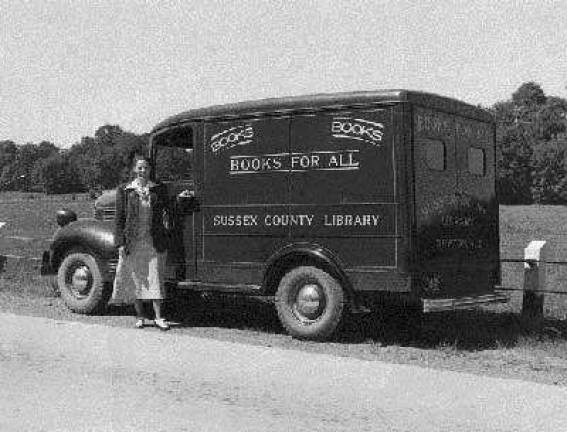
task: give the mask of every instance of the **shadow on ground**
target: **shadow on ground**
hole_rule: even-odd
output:
[[[549,341],[554,340],[567,341],[567,320],[547,319],[537,329],[523,321],[518,314],[510,312],[497,312],[478,310],[438,313],[423,315],[399,305],[392,304],[382,307],[380,311],[364,315],[350,316],[345,319],[339,331],[334,338],[333,342],[345,344],[377,343],[383,346],[398,345],[426,349],[437,349],[443,346],[465,351],[474,351],[516,346],[521,338],[529,337],[534,340]],[[167,307],[167,315],[181,327],[212,327],[255,331],[272,334],[285,335],[272,303],[263,299],[216,295],[202,298],[197,295],[189,297],[184,296],[170,301]],[[134,314],[131,308],[114,308],[109,313],[123,315]]]
[[[209,295],[202,297],[197,294],[178,298],[169,304],[170,317],[182,326],[193,327],[217,327],[259,331],[269,333],[286,334],[279,321],[273,303],[264,299],[225,295]]]
[[[567,324],[566,320],[547,319],[537,327],[522,320],[518,314],[507,312],[496,312],[476,310],[436,313],[413,317],[403,313],[396,314],[396,307],[382,315],[372,314],[346,323],[338,338],[341,342],[350,343],[358,341],[374,341],[386,345],[402,345],[425,349],[436,349],[444,347],[465,351],[473,351],[515,347],[523,339],[528,337],[536,341],[567,340]]]

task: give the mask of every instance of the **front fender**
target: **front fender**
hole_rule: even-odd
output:
[[[51,254],[51,267],[57,270],[66,253],[73,248],[80,248],[85,249],[95,254],[104,261],[116,259],[118,254],[114,238],[114,224],[111,222],[98,220],[90,218],[84,218],[68,224],[58,229],[54,235],[50,248]]]

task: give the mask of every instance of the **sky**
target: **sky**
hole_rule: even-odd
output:
[[[401,88],[432,92],[487,106],[506,99],[525,81],[539,82],[546,94],[567,98],[567,1],[525,0],[402,1],[370,0],[275,1],[245,0],[114,1],[0,0],[0,140],[10,139],[19,144],[47,140],[64,149],[93,134],[103,124],[119,124],[123,129],[137,133],[149,132],[153,126],[170,115],[193,108],[270,97],[358,90]]]

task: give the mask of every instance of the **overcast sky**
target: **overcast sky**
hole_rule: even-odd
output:
[[[567,97],[567,1],[443,1],[338,1],[134,1],[48,1],[0,0],[0,139],[11,139],[19,144],[49,140],[61,147],[68,147],[107,122],[137,133],[146,132],[167,116],[191,108],[236,101],[299,94],[389,88],[404,88],[428,91],[487,106],[507,98],[521,83],[532,80],[541,84],[546,94]]]

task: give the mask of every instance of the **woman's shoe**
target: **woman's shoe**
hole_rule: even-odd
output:
[[[155,324],[160,330],[165,331],[169,330],[170,328],[169,324],[168,323],[165,319],[161,318],[162,319],[155,319],[154,322]]]
[[[144,328],[145,324],[144,323],[144,318],[138,318],[135,324],[135,327],[139,329],[140,329]]]

